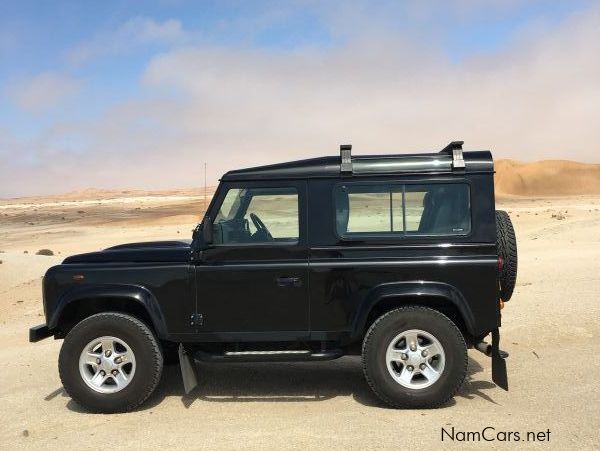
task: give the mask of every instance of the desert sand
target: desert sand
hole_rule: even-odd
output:
[[[496,192],[501,195],[539,196],[558,195],[600,194],[600,164],[592,164],[561,160],[546,160],[526,163],[512,160],[496,160],[495,165],[496,174],[495,178]]]
[[[198,365],[201,385],[189,396],[185,396],[177,366],[166,367],[155,395],[136,412],[109,416],[86,413],[64,393],[58,376],[57,361],[61,341],[49,340],[28,344],[28,327],[43,322],[40,286],[43,272],[70,253],[90,251],[125,242],[189,237],[203,209],[203,197],[197,192],[145,193],[132,192],[86,193],[64,197],[0,201],[0,370],[4,382],[0,387],[0,449],[98,449],[102,448],[187,449],[398,449],[435,447],[441,444],[441,428],[476,432],[489,425],[498,431],[551,431],[550,442],[526,443],[527,448],[598,449],[600,420],[599,343],[600,243],[600,195],[527,198],[511,196],[499,198],[499,207],[509,211],[515,224],[519,247],[519,276],[515,295],[503,311],[502,347],[511,354],[508,361],[510,392],[505,392],[492,384],[490,360],[471,349],[468,378],[453,402],[437,410],[398,411],[386,408],[371,393],[363,377],[359,358],[349,357],[326,363]],[[472,449],[514,448],[515,443],[469,443]],[[34,255],[41,248],[53,249],[55,256]],[[461,449],[464,442],[447,443]]]

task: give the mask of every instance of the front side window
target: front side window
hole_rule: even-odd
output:
[[[227,191],[214,222],[214,244],[230,244],[293,243],[299,240],[299,220],[298,193],[295,188],[234,188]]]
[[[336,219],[336,228],[339,236],[347,236],[408,235],[458,235],[467,234],[470,230],[470,203],[469,188],[467,184],[435,184],[413,185],[409,184],[369,185],[352,184],[335,187]]]

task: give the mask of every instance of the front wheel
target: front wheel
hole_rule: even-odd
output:
[[[136,318],[129,315],[113,312],[96,314],[81,321],[66,336],[59,355],[59,374],[64,387],[73,400],[90,411],[106,413],[123,412],[133,410],[146,400],[157,386],[162,372],[163,360],[160,346],[148,326]]]
[[[426,307],[412,306],[395,309],[385,314],[374,322],[365,336],[362,351],[364,373],[373,392],[385,403],[396,408],[431,408],[439,406],[450,400],[461,386],[466,375],[468,360],[466,344],[461,332],[451,320],[440,312]]]

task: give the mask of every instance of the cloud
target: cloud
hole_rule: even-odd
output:
[[[0,195],[58,191],[93,186],[104,188],[164,188],[202,185],[204,161],[208,162],[209,182],[214,183],[220,174],[229,169],[337,153],[339,143],[352,142],[356,154],[403,152],[437,150],[453,139],[465,139],[467,149],[492,149],[496,158],[529,160],[555,158],[598,162],[600,135],[600,25],[600,8],[593,8],[574,15],[558,25],[524,28],[509,45],[496,52],[452,62],[439,48],[411,33],[371,25],[368,30],[347,22],[347,29],[359,31],[344,37],[343,42],[324,48],[300,48],[290,51],[256,49],[245,46],[198,45],[175,48],[153,57],[141,77],[143,98],[131,98],[92,120],[59,124],[27,143],[0,139],[0,178],[7,181]],[[14,162],[1,147],[8,144],[26,157]]]
[[[39,112],[46,110],[59,104],[66,99],[74,95],[80,90],[81,82],[63,74],[56,72],[44,72],[29,79],[16,84],[10,90],[17,106],[22,109],[31,112]]]
[[[77,45],[67,53],[67,61],[72,64],[81,64],[96,57],[129,51],[140,45],[167,43],[171,44],[183,42],[187,36],[180,21],[173,19],[169,19],[159,23],[153,19],[145,17],[137,17],[131,19],[114,29],[101,32],[92,38]]]
[[[499,53],[472,58],[458,64],[444,57],[440,52],[399,33],[377,33],[357,35],[344,46],[325,50],[300,50],[284,53],[268,51],[206,47],[179,49],[153,58],[143,78],[149,88],[168,87],[179,89],[187,98],[169,118],[169,123],[177,128],[190,142],[233,156],[233,164],[264,163],[285,158],[335,152],[338,142],[354,141],[356,152],[403,151],[438,148],[451,139],[465,139],[469,148],[493,148],[498,156],[528,159],[563,158],[597,161],[598,124],[600,117],[600,10],[596,9],[573,16],[560,27],[528,33],[525,29],[513,44]]]

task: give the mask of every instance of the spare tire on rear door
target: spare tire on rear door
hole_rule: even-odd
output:
[[[508,301],[511,297],[516,284],[517,270],[517,244],[514,229],[508,213],[497,209],[496,214],[497,246],[498,254],[502,259],[503,263],[501,267],[499,275],[500,287],[500,298],[504,301]]]

